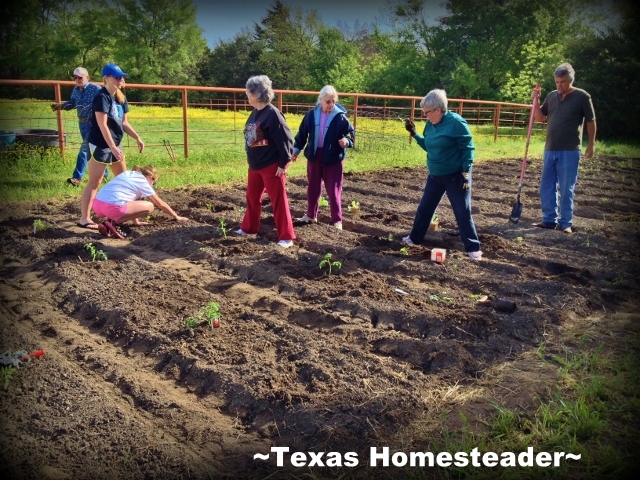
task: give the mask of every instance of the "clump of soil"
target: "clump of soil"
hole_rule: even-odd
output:
[[[467,408],[467,417],[486,415],[475,392],[481,385],[500,393],[507,404],[523,406],[534,402],[553,372],[538,365],[518,379],[510,389],[497,388],[508,365],[522,364],[543,341],[552,346],[569,328],[607,328],[608,318],[638,310],[639,159],[598,158],[583,161],[576,193],[575,234],[534,228],[541,212],[536,188],[540,169],[531,165],[523,194],[524,214],[517,226],[508,221],[515,196],[520,166],[517,159],[478,164],[474,169],[473,211],[485,259],[475,263],[466,256],[447,199],[438,209],[439,229],[428,233],[422,245],[403,253],[401,239],[409,232],[424,184],[425,170],[401,168],[379,172],[345,175],[343,231],[331,227],[328,208],[321,209],[319,224],[297,225],[295,247],[279,249],[269,201],[265,195],[261,230],[257,236],[234,237],[244,211],[244,186],[177,189],[160,194],[189,223],[177,224],[154,212],[151,226],[132,228],[126,240],[110,239],[76,226],[79,203],[45,202],[4,206],[0,214],[1,270],[0,351],[45,348],[46,355],[20,367],[1,397],[0,471],[4,478],[261,478],[287,470],[275,467],[275,460],[254,460],[254,453],[269,453],[271,446],[290,446],[292,451],[357,452],[362,460],[373,446],[414,451],[424,447],[428,435],[438,433],[443,412]],[[220,305],[221,328],[212,329],[204,322],[189,330],[184,321],[212,300]],[[292,177],[288,186],[292,214],[300,217],[306,211],[306,180]],[[475,302],[481,296],[515,302],[515,310],[498,309]],[[431,248],[447,248],[445,263],[430,262]],[[318,268],[326,253],[343,265],[339,269]],[[90,242],[109,259],[93,262],[85,245]],[[35,219],[42,219],[48,228],[34,232]],[[373,474],[354,469],[350,474],[370,479]],[[324,468],[318,475],[335,476],[339,470]],[[222,218],[228,226],[227,238],[218,230]],[[360,202],[359,212],[346,209],[352,201]]]

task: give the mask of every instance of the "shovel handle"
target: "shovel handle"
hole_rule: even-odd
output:
[[[521,185],[523,184],[524,176],[527,164],[527,160],[528,152],[529,147],[532,133],[533,124],[534,122],[535,110],[538,105],[539,101],[538,97],[534,97],[532,106],[530,114],[527,136],[525,148],[525,152],[523,158],[519,183]],[[536,89],[540,87],[540,83],[536,84]]]

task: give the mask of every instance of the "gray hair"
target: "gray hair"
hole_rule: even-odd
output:
[[[338,97],[338,93],[334,87],[330,85],[325,85],[320,91],[318,96],[317,103],[315,104],[320,104],[322,101],[326,96],[330,96],[334,97],[336,103],[338,103],[339,99]]]
[[[247,91],[257,98],[261,103],[270,103],[275,95],[272,88],[272,82],[267,75],[259,75],[257,76],[253,76],[248,79],[246,83],[246,87]]]
[[[447,109],[448,102],[445,90],[439,89],[433,89],[421,100],[420,105],[422,107],[426,106],[431,110],[439,108],[446,113]]]
[[[554,77],[563,77],[568,76],[571,81],[575,81],[575,71],[572,66],[568,63],[563,63],[557,67],[554,72]]]

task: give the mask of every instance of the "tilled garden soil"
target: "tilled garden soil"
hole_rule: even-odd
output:
[[[474,169],[473,212],[485,258],[479,263],[466,257],[447,198],[437,211],[441,228],[428,234],[422,245],[402,252],[401,238],[409,232],[427,173],[421,168],[344,175],[344,231],[331,227],[327,207],[321,208],[318,224],[296,226],[297,241],[291,249],[279,249],[270,205],[265,195],[261,230],[257,236],[235,237],[245,206],[244,186],[184,188],[159,193],[189,223],[177,224],[155,211],[149,226],[132,228],[126,240],[110,239],[76,226],[79,201],[5,205],[0,213],[1,269],[0,351],[45,349],[46,355],[21,366],[1,393],[0,475],[4,478],[89,478],[98,479],[185,478],[320,478],[344,475],[368,479],[378,473],[364,469],[370,446],[410,452],[427,448],[429,437],[459,426],[459,409],[471,423],[488,416],[487,397],[514,408],[530,408],[552,380],[555,369],[533,359],[540,344],[559,349],[569,331],[608,335],[614,346],[638,320],[639,159],[597,158],[583,161],[576,193],[575,234],[532,227],[539,219],[539,161],[530,166],[523,194],[524,212],[518,225],[509,222],[521,164],[515,159],[480,163]],[[292,452],[357,452],[361,464],[356,468],[276,466],[274,453],[269,460],[254,459],[254,453],[268,454],[272,446],[289,446]],[[221,327],[213,329],[203,320],[191,331],[184,320],[212,301],[220,305]],[[287,186],[293,216],[305,214],[306,179],[290,178]],[[509,312],[477,304],[478,295],[515,301],[516,311]],[[448,257],[442,265],[430,261],[432,248],[446,248]],[[93,262],[85,245],[90,242],[109,259]],[[342,268],[318,268],[327,252]],[[361,203],[358,214],[346,210],[352,200]],[[43,220],[48,228],[34,232],[34,220]],[[221,219],[226,222],[226,237],[219,228]]]

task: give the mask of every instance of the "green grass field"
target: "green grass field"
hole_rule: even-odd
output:
[[[142,155],[137,152],[135,143],[127,136],[122,142],[127,158],[127,166],[152,164],[158,168],[160,175],[159,188],[172,188],[188,185],[227,184],[245,181],[247,171],[242,131],[249,112],[218,111],[192,108],[188,112],[189,154],[185,159],[183,147],[182,109],[178,107],[132,106],[129,116],[131,123],[147,145]],[[74,198],[80,195],[81,189],[69,186],[65,181],[73,172],[80,141],[75,110],[63,112],[64,131],[67,135],[67,147],[64,159],[57,148],[46,148],[20,144],[15,144],[0,151],[3,167],[0,171],[0,201],[40,200],[51,198]],[[410,167],[425,165],[427,155],[415,142],[409,143],[409,138],[401,121],[371,119],[358,117],[356,128],[356,147],[348,152],[345,170],[356,172],[406,166]],[[46,101],[1,101],[0,106],[0,130],[33,129],[57,129],[57,119]],[[476,163],[501,158],[522,159],[525,147],[525,129],[503,129],[494,143],[492,126],[471,126],[476,146]],[[640,157],[640,146],[601,143],[597,145],[597,152],[624,157]],[[544,144],[544,132],[535,130],[528,152],[530,158],[541,158]],[[290,166],[289,176],[306,175],[306,162],[302,159]],[[289,114],[286,120],[295,136],[303,115]],[[164,141],[169,141],[176,156],[175,164],[170,158]],[[420,132],[425,124],[417,121],[417,127]]]

